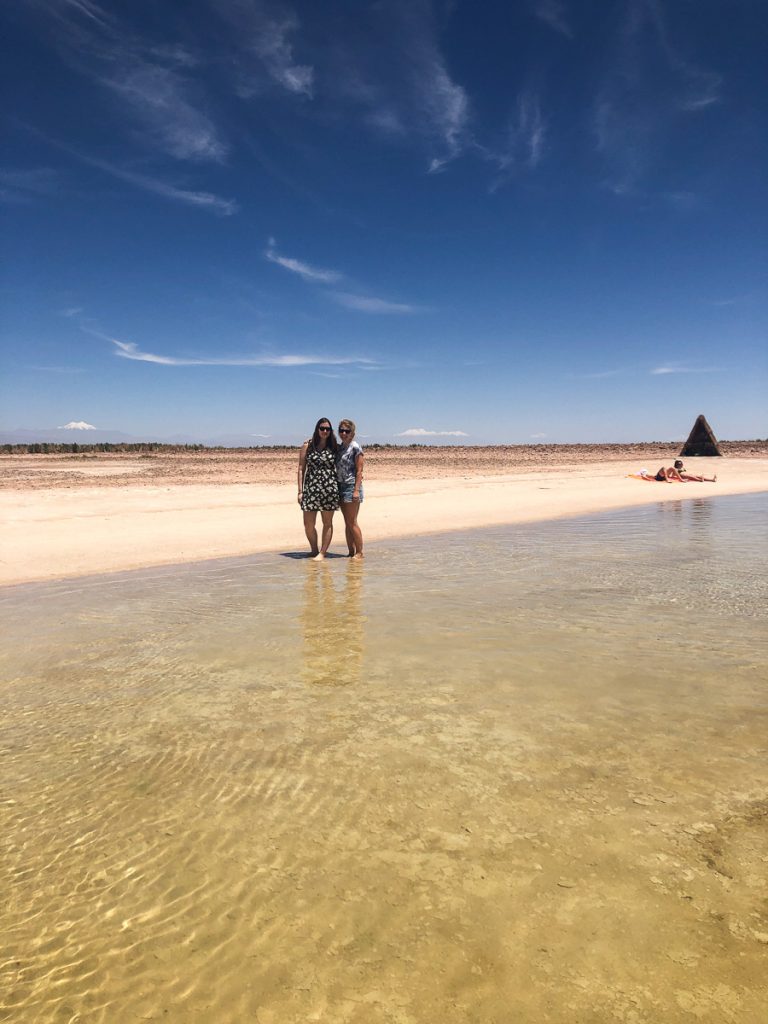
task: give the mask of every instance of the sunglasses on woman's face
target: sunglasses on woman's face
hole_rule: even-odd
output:
[[[330,426],[321,426],[317,429],[321,432],[327,432],[331,430]]]
[[[339,428],[338,432],[340,433],[338,434],[349,434],[352,432],[351,429],[345,428]]]

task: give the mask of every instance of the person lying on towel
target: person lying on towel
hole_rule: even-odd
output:
[[[677,462],[675,467],[661,467],[654,476],[645,469],[641,469],[639,473],[636,477],[643,480],[663,482],[716,482],[717,477],[709,478],[702,476],[698,476],[687,473],[679,460],[679,469]]]

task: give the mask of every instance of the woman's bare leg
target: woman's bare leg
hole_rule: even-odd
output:
[[[348,549],[350,557],[363,558],[363,540],[362,533],[357,521],[360,506],[360,502],[354,500],[350,502],[342,502],[341,507],[345,522],[345,530]]]
[[[333,511],[321,511],[322,529],[322,537],[320,551],[314,556],[318,559],[324,559],[330,546],[333,535]]]
[[[317,513],[314,511],[305,511],[303,515],[305,534],[310,545],[311,553],[313,557],[318,555],[318,539],[316,525],[316,519]]]
[[[350,513],[353,512],[352,507],[352,503],[341,502],[341,508],[345,524],[345,533],[349,556],[352,557],[355,553],[355,548],[354,535],[352,529],[352,523]]]

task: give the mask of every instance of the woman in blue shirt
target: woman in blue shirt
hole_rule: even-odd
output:
[[[342,513],[344,517],[346,538],[350,557],[363,559],[363,537],[358,521],[359,508],[363,500],[363,488],[362,483],[364,456],[362,447],[354,440],[356,428],[355,423],[348,419],[341,419],[338,429],[340,443],[336,458]]]

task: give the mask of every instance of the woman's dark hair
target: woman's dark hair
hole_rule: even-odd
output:
[[[330,420],[326,417],[321,417],[316,423],[310,445],[313,450],[320,450],[319,440],[320,438],[319,427],[326,424],[330,427],[328,439],[326,445],[335,454],[337,453],[338,443]]]

